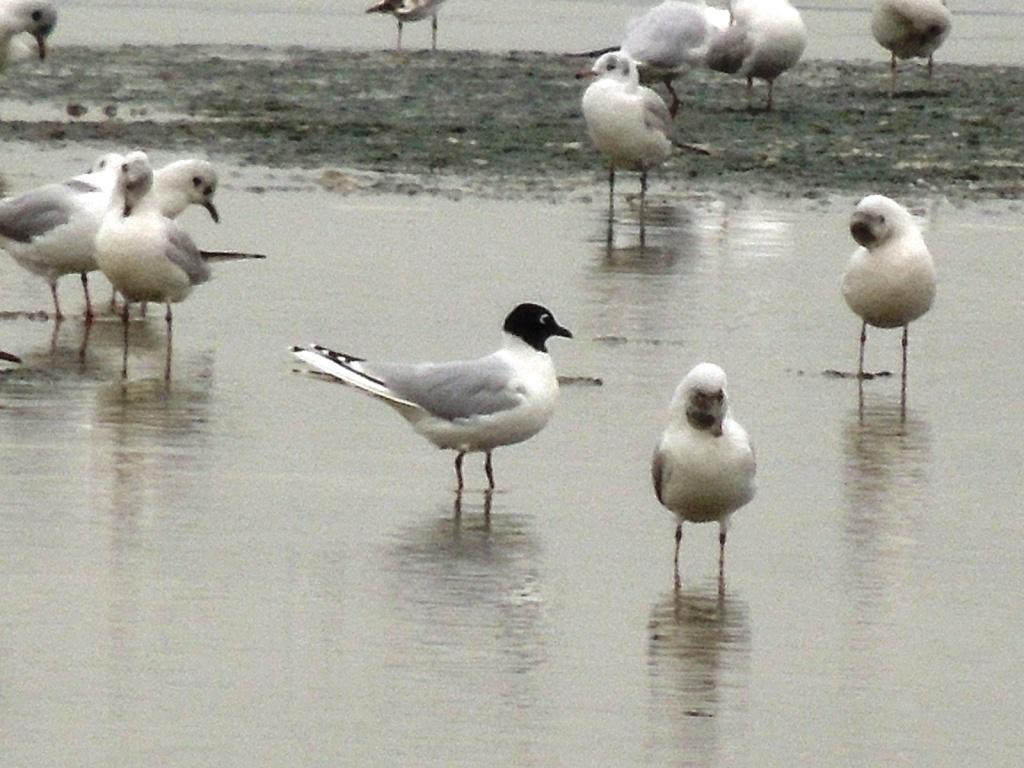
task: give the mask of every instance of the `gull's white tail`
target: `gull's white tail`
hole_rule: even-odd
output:
[[[296,357],[315,369],[341,382],[355,387],[396,407],[400,410],[407,409],[423,410],[419,406],[394,394],[385,383],[363,370],[362,359],[332,350],[316,344],[305,347],[294,346],[290,349]]]

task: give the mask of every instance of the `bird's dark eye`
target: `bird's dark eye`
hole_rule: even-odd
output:
[[[202,180],[199,176],[194,176],[192,180],[193,185],[198,188],[202,185]]]
[[[886,220],[884,215],[880,215],[879,219],[880,223],[884,224]]]
[[[107,162],[106,160],[101,160],[98,164],[98,169],[101,170],[105,169]]]
[[[42,12],[39,10],[34,10],[31,15],[31,19],[34,21],[39,21],[42,17]]]
[[[129,164],[125,163],[121,165],[121,171],[125,173],[127,173],[128,169],[128,165]]]

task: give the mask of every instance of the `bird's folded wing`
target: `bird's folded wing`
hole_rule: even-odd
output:
[[[70,184],[51,184],[10,199],[0,201],[0,236],[18,242],[27,243],[68,222],[76,208],[75,195],[79,192]]]
[[[492,414],[516,408],[523,400],[526,394],[514,384],[514,371],[505,361],[493,355],[475,360],[413,365],[385,364],[367,362],[360,365],[365,372],[386,383],[389,390],[399,397],[416,404],[433,415],[443,419],[454,420]]]

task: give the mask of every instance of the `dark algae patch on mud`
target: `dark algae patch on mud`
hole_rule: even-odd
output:
[[[587,138],[579,100],[586,83],[573,79],[587,59],[538,53],[412,52],[206,47],[124,47],[108,49],[56,48],[48,66],[22,69],[5,81],[6,99],[44,104],[40,120],[0,121],[0,138],[43,144],[71,142],[203,152],[273,167],[338,168],[393,174],[460,177],[479,190],[601,182],[606,174]],[[788,195],[813,195],[817,192],[935,190],[953,197],[1012,197],[1024,193],[1024,68],[938,64],[931,84],[920,67],[904,66],[896,99],[887,98],[887,64],[808,61],[777,81],[775,113],[763,113],[763,85],[755,89],[754,110],[748,109],[742,81],[702,72],[676,83],[683,105],[676,123],[684,139],[712,147],[712,156],[678,155],[655,173],[654,183],[680,189],[736,188]],[[86,120],[65,114],[68,104],[88,107]],[[116,106],[114,118],[102,117],[103,107]]]

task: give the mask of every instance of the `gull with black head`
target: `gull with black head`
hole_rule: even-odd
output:
[[[450,362],[411,364],[373,362],[318,345],[291,348],[294,355],[314,369],[387,403],[409,422],[415,430],[439,448],[456,451],[455,467],[459,492],[464,488],[462,464],[466,452],[485,452],[485,468],[490,490],[495,487],[491,456],[495,448],[525,441],[539,432],[552,416],[559,389],[554,367],[546,343],[553,336],[572,338],[571,332],[559,324],[550,310],[534,303],[522,303],[504,318],[501,349],[481,358]]]

